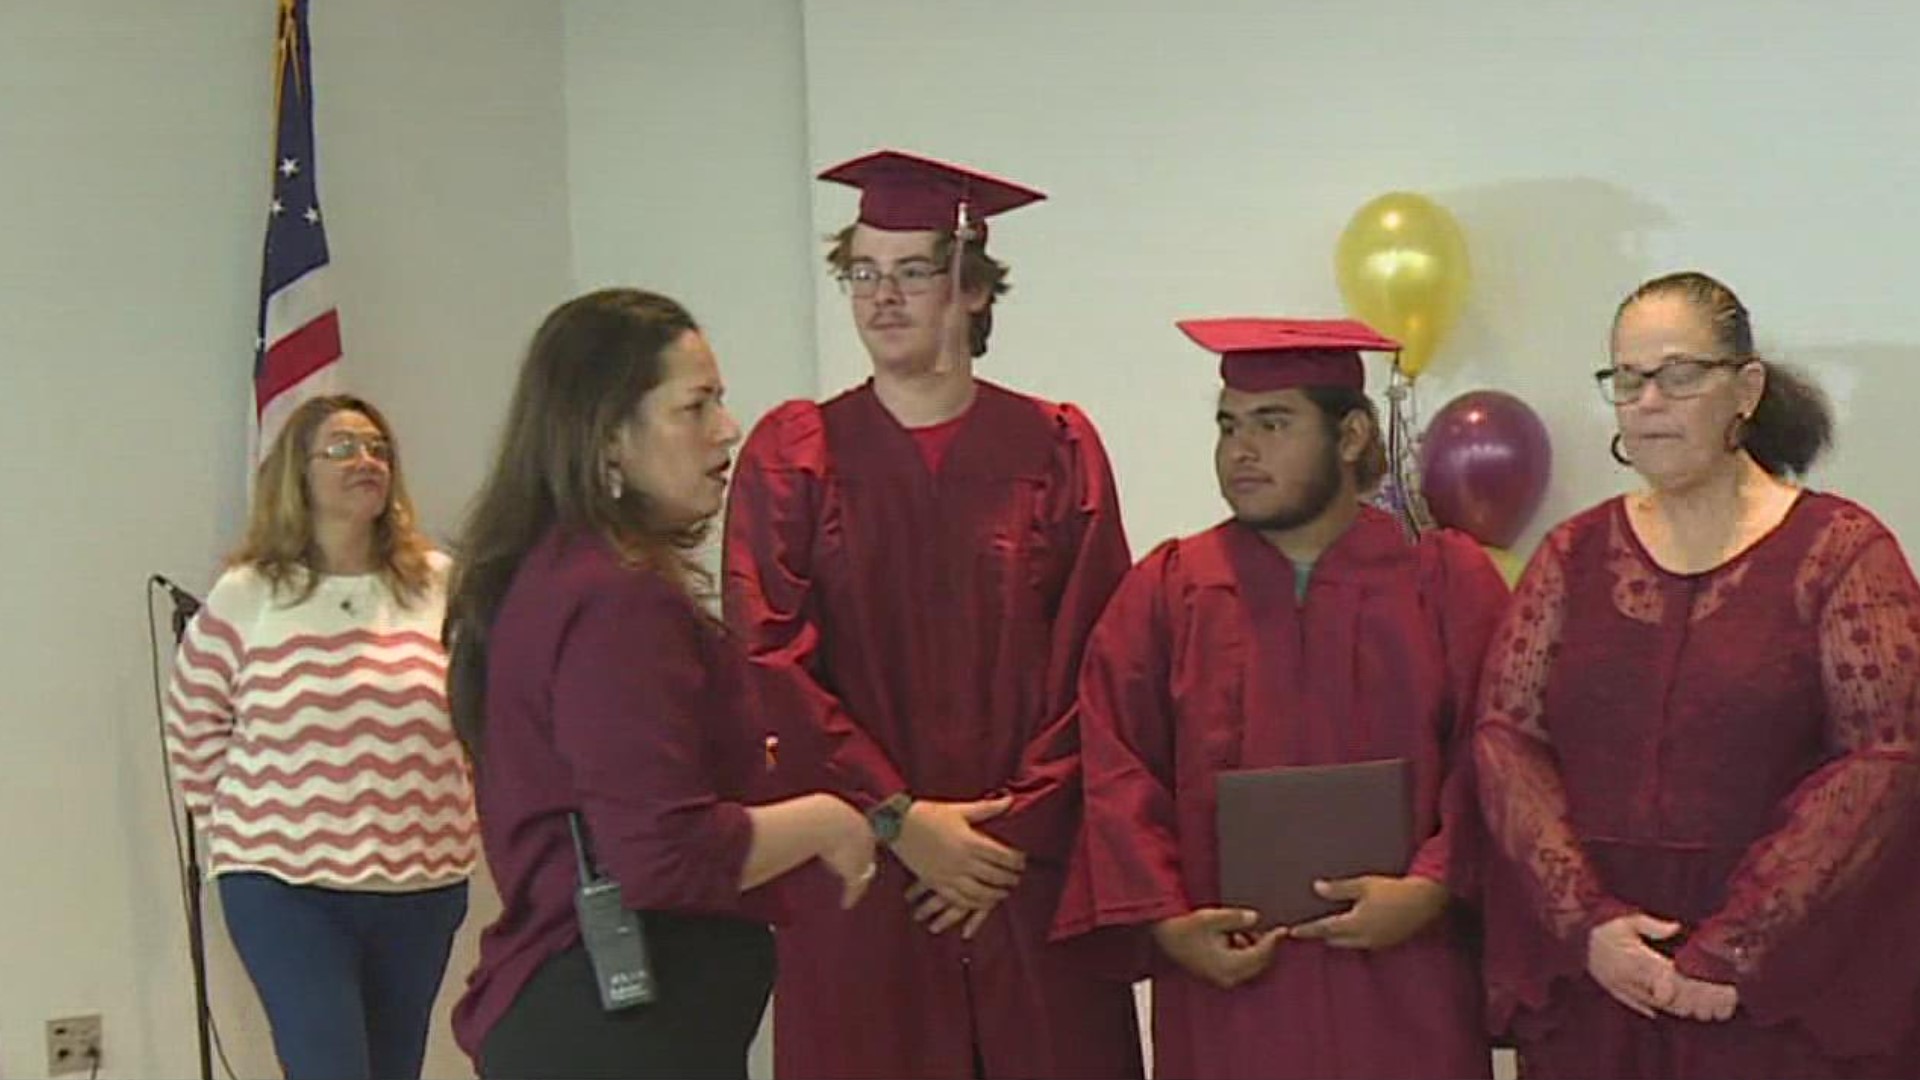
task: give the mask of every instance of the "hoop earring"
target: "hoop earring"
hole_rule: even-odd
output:
[[[1728,427],[1725,440],[1725,448],[1730,452],[1736,452],[1742,449],[1744,445],[1744,438],[1750,419],[1746,413],[1738,413]]]
[[[1620,466],[1631,467],[1633,462],[1624,453],[1622,449],[1622,437],[1621,433],[1615,433],[1610,442],[1610,454]]]

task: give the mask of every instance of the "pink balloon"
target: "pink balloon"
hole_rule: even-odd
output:
[[[1434,415],[1423,436],[1419,457],[1421,490],[1434,521],[1461,530],[1485,544],[1506,549],[1515,542],[1539,508],[1545,493],[1551,469],[1551,448],[1546,428],[1532,409],[1514,395],[1482,389],[1456,397]]]

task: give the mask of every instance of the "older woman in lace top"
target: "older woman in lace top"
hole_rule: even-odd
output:
[[[1920,1076],[1920,763],[1920,590],[1892,533],[1862,506],[1794,483],[1827,444],[1832,423],[1824,400],[1808,381],[1755,355],[1748,312],[1728,288],[1701,273],[1650,280],[1623,302],[1612,327],[1612,364],[1597,375],[1618,419],[1613,455],[1643,478],[1646,489],[1596,506],[1555,528],[1532,559],[1487,662],[1475,743],[1480,792],[1493,843],[1486,885],[1487,973],[1494,1022],[1511,1031],[1528,1077]]]

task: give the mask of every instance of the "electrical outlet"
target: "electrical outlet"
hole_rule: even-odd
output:
[[[53,1019],[47,1022],[47,1065],[49,1077],[90,1073],[102,1064],[102,1017],[98,1014]]]

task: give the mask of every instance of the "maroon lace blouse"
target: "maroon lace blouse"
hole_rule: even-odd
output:
[[[1554,1024],[1561,980],[1584,979],[1586,932],[1603,921],[1636,910],[1683,922],[1687,936],[1674,957],[1683,974],[1738,985],[1744,1022],[1800,1025],[1826,1051],[1840,1058],[1885,1053],[1912,1040],[1920,981],[1920,763],[1920,590],[1893,535],[1865,509],[1838,497],[1809,492],[1756,544],[1713,571],[1681,575],[1658,567],[1628,525],[1623,499],[1613,499],[1566,522],[1549,535],[1528,567],[1488,657],[1474,742],[1481,799],[1493,841],[1487,885],[1487,978],[1493,1022],[1522,1036]]]

